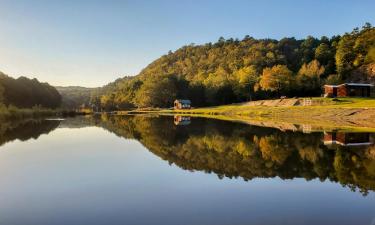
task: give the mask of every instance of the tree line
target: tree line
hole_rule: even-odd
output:
[[[292,97],[297,96],[321,96],[323,84],[337,84],[343,82],[375,82],[375,28],[367,22],[361,29],[355,28],[352,32],[339,36],[315,38],[309,35],[306,39],[284,38],[280,40],[268,39],[256,39],[246,35],[242,40],[220,38],[217,42],[200,45],[191,44],[164,55],[150,64],[136,76],[122,78],[103,88],[91,97],[91,102],[108,110],[138,107],[170,107],[175,98],[187,98],[192,100],[194,106],[218,105],[257,99],[273,98],[283,95]]]
[[[45,108],[51,108],[53,109],[59,107],[61,104],[61,96],[55,88],[47,83],[42,83],[35,79],[31,79],[24,77],[20,77],[16,79],[8,76],[1,72],[0,73],[0,105],[5,105],[6,107],[13,106],[20,108],[31,108],[35,106],[39,106]]]

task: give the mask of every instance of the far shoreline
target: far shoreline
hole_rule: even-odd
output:
[[[116,111],[112,114],[121,115],[149,114],[166,115],[176,115],[196,117],[202,117],[243,122],[255,125],[283,127],[284,126],[279,124],[285,124],[297,125],[301,127],[311,126],[313,130],[329,130],[340,129],[358,131],[375,131],[375,98],[341,98],[337,99],[315,98],[310,98],[316,102],[320,102],[319,104],[308,106],[299,105],[297,106],[282,106],[276,105],[272,106],[260,105],[245,103],[199,108],[186,109],[182,110],[168,109],[139,109],[127,111]],[[267,101],[276,101],[274,100],[264,100]]]

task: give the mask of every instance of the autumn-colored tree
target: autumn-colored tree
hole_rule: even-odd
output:
[[[323,66],[321,66],[318,60],[314,60],[307,64],[303,64],[297,75],[297,84],[301,91],[301,94],[309,96],[319,94],[322,84],[321,79],[321,75],[323,75],[324,71],[325,70]]]
[[[275,91],[279,94],[284,93],[289,90],[293,81],[293,73],[284,65],[277,65],[270,68],[266,68],[264,69],[259,83],[262,89],[271,91]]]
[[[314,60],[307,64],[303,64],[301,68],[298,73],[298,75],[310,77],[317,77],[319,78],[324,72],[324,67],[320,65],[319,61],[318,60]]]
[[[259,149],[262,153],[262,157],[266,160],[270,160],[277,163],[277,164],[282,165],[285,161],[290,155],[293,150],[290,148],[285,147],[285,145],[283,145],[282,139],[278,136],[270,135],[272,136],[261,137],[259,141]]]
[[[366,57],[366,61],[370,63],[375,63],[375,46],[373,46],[369,51]]]
[[[241,96],[241,92],[243,94],[245,98],[249,96],[251,101],[251,96],[254,92],[254,85],[258,82],[259,78],[259,76],[254,65],[250,66],[244,67],[234,73],[235,77],[239,84],[235,86],[237,87],[235,91],[236,94]],[[248,96],[245,95],[247,94]]]

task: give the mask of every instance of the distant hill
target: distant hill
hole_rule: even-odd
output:
[[[77,86],[70,86],[66,87],[56,86],[55,87],[62,97],[62,102],[61,107],[64,108],[71,109],[78,108],[83,105],[89,106],[91,98],[92,94],[97,88],[89,88]]]
[[[76,109],[84,105],[86,107],[93,104],[100,105],[100,97],[106,93],[110,93],[112,90],[116,89],[116,85],[129,78],[125,77],[124,78],[120,78],[108,84],[101,87],[91,88],[84,87],[78,86],[55,86],[55,87],[62,97],[62,108],[71,109]]]

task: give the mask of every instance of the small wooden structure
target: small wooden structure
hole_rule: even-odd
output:
[[[174,101],[174,109],[190,109],[191,107],[191,102],[190,100],[178,99]]]
[[[354,83],[343,83],[345,84],[335,85],[325,85],[324,88],[324,96],[327,97],[371,97],[371,90],[374,86],[372,84]]]
[[[357,146],[370,145],[374,143],[370,140],[370,133],[354,133],[334,132],[325,132],[323,141],[325,145],[331,145],[352,146]]]

